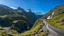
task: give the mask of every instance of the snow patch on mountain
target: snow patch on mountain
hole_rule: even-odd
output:
[[[9,8],[16,9],[18,8],[12,7]]]

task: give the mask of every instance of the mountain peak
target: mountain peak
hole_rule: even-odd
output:
[[[20,12],[24,12],[25,10],[23,8],[19,7],[16,9]]]
[[[26,12],[32,12],[31,9],[27,9]]]

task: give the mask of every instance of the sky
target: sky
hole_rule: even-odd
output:
[[[0,0],[0,4],[3,4],[8,6],[14,8],[20,7],[26,10],[29,9],[33,10],[31,11],[34,12],[42,12],[40,13],[44,14],[48,12],[55,7],[60,5],[64,5],[64,0]]]

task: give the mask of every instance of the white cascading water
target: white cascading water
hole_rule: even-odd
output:
[[[47,17],[47,19],[51,19],[53,17],[54,13],[53,11],[52,14]]]

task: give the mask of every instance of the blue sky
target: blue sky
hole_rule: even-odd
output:
[[[57,6],[62,5],[64,4],[64,0],[0,0],[0,4],[2,4],[6,5],[10,7],[14,7],[15,8],[20,7],[26,10],[26,9],[30,9],[34,12],[41,12],[42,14],[45,13],[49,12],[51,9]]]

